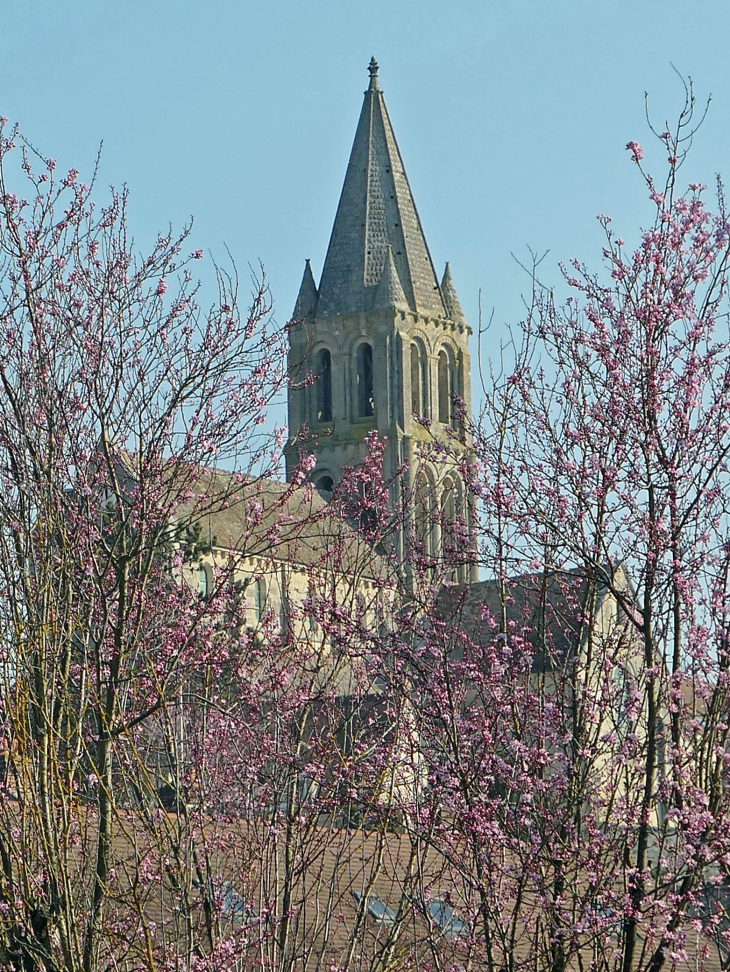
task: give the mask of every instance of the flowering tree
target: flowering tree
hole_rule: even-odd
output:
[[[0,668],[0,733],[4,744],[0,807],[0,953],[4,967],[93,970],[117,960],[108,932],[115,919],[110,907],[125,879],[117,850],[121,807],[128,809],[147,792],[136,733],[164,714],[181,691],[188,670],[203,671],[221,637],[219,610],[173,579],[183,569],[184,549],[178,536],[205,513],[226,504],[243,479],[264,474],[275,460],[269,439],[259,434],[263,408],[283,383],[283,335],[266,327],[269,307],[264,284],[258,285],[249,314],[239,314],[235,277],[218,272],[219,299],[204,313],[188,268],[203,252],[185,253],[188,234],[160,237],[148,258],[134,258],[127,235],[125,194],[112,193],[109,205],[97,212],[75,169],[59,180],[53,160],[42,158],[4,121],[0,133],[0,309],[3,337],[0,355]],[[226,463],[241,471],[213,494],[193,489],[203,466]]]
[[[269,326],[266,289],[258,287],[250,313],[238,314],[235,278],[219,272],[219,300],[204,314],[184,251],[187,236],[160,238],[150,257],[135,259],[127,238],[123,194],[97,214],[75,170],[63,177],[6,126],[0,133],[0,586],[0,965],[20,970],[181,969],[213,970],[564,969],[571,967],[651,972],[687,961],[728,966],[730,831],[727,782],[730,379],[727,294],[730,229],[721,191],[713,214],[698,183],[683,191],[679,171],[694,132],[692,91],[674,132],[657,132],[668,166],[661,186],[644,171],[641,146],[627,146],[651,197],[652,222],[631,254],[605,217],[607,281],[575,263],[565,274],[573,293],[562,306],[535,280],[534,302],[509,365],[492,376],[483,413],[454,446],[434,439],[424,459],[451,482],[456,471],[472,499],[434,504],[407,475],[399,491],[382,481],[383,443],[371,436],[364,464],[345,473],[327,508],[308,487],[306,454],[290,485],[267,481],[278,446],[261,433],[261,412],[283,381],[284,336]],[[387,550],[403,516],[412,548],[407,590],[399,590]],[[481,562],[489,579],[467,587],[469,517],[479,501]],[[28,199],[10,190],[17,157]],[[391,493],[406,497],[403,510],[389,507]]]
[[[285,333],[271,328],[267,290],[258,285],[248,314],[239,313],[236,277],[218,271],[218,300],[204,312],[189,268],[203,253],[186,254],[187,235],[160,237],[150,256],[135,258],[127,236],[126,197],[116,193],[99,213],[75,170],[58,180],[54,162],[39,155],[3,121],[0,150],[0,516],[0,966],[20,970],[299,968],[329,960],[349,968],[384,959],[368,917],[368,897],[397,823],[401,793],[413,788],[412,736],[403,694],[375,681],[384,613],[393,598],[386,564],[372,554],[385,512],[378,443],[361,471],[350,473],[338,502],[344,517],[328,510],[304,482],[312,461],[305,456],[290,485],[270,482],[281,444],[261,431],[263,409],[284,383]],[[217,541],[216,530],[234,522],[235,534]],[[386,932],[385,952],[395,953],[395,939]]]
[[[668,161],[661,185],[644,170],[642,148],[633,141],[626,147],[647,188],[654,216],[631,253],[604,216],[606,281],[576,261],[565,273],[572,294],[561,306],[539,282],[511,364],[493,376],[486,406],[473,432],[482,512],[482,555],[492,580],[470,591],[453,591],[423,624],[413,690],[430,765],[420,813],[424,836],[452,876],[452,893],[472,931],[465,947],[482,968],[562,968],[578,962],[598,968],[658,970],[687,959],[728,963],[728,866],[730,850],[728,807],[728,457],[730,446],[730,345],[727,332],[730,228],[721,189],[714,214],[704,203],[705,186],[681,183],[680,168],[695,129],[692,89],[675,130],[655,133]]]

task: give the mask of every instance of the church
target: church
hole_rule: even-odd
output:
[[[374,432],[386,442],[383,475],[390,484],[391,506],[404,512],[393,544],[402,576],[408,579],[413,554],[434,566],[449,558],[451,580],[463,583],[479,578],[472,552],[475,524],[464,480],[469,458],[467,419],[471,414],[471,379],[468,340],[472,332],[463,315],[447,262],[440,281],[433,263],[379,83],[377,61],[370,60],[368,83],[319,284],[307,259],[290,329],[288,418],[290,437],[285,449],[287,481],[291,480],[302,452],[317,458],[311,481],[325,500],[338,484],[345,466],[356,466],[365,458],[367,434]]]

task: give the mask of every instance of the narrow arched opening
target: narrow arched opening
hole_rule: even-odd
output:
[[[442,541],[444,557],[448,558],[455,552],[456,531],[456,518],[457,510],[455,485],[452,478],[448,477],[443,481],[441,503]]]
[[[441,500],[441,556],[446,569],[446,575],[450,580],[460,582],[464,581],[464,539],[465,523],[463,518],[462,501],[460,486],[456,479],[450,476],[445,478],[442,485]]]
[[[420,417],[422,414],[422,409],[421,368],[419,349],[417,345],[413,342],[410,349],[410,367],[411,389],[411,402],[413,414]]]
[[[253,626],[256,626],[260,621],[263,609],[264,599],[263,582],[257,578],[250,584],[250,611]]]
[[[356,362],[356,378],[357,416],[361,418],[369,417],[374,415],[373,379],[373,369],[372,346],[367,343],[362,343],[357,347]]]
[[[425,557],[431,557],[433,552],[434,504],[434,493],[432,484],[426,473],[422,470],[418,475],[416,482],[414,513],[414,525],[416,552]]]
[[[210,576],[206,566],[202,565],[199,566],[198,577],[198,592],[201,597],[207,597],[210,592]]]
[[[323,348],[318,353],[316,359],[316,419],[318,423],[332,422],[332,390],[331,355],[329,349]]]
[[[453,363],[451,371],[451,392],[452,396],[451,419],[451,424],[458,432],[462,440],[464,435],[464,403],[463,399],[464,393],[463,368],[463,354],[460,352]],[[454,404],[455,397],[459,401],[458,405]]]
[[[427,364],[425,350],[415,341],[411,344],[410,357],[411,394],[412,414],[426,419],[428,408]]]
[[[450,424],[451,402],[451,371],[449,357],[446,350],[442,349],[439,353],[438,360],[438,401],[439,423],[446,425]]]

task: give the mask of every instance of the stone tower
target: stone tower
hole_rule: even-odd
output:
[[[357,465],[365,455],[364,436],[373,429],[387,439],[385,476],[390,477],[403,467],[407,471],[393,488],[393,504],[406,500],[408,517],[395,542],[401,564],[420,554],[437,562],[443,552],[471,548],[470,510],[457,462],[429,462],[427,454],[435,442],[448,442],[451,453],[464,455],[469,446],[458,426],[452,397],[462,398],[469,416],[471,399],[468,341],[471,330],[465,321],[447,263],[439,284],[378,81],[378,65],[373,57],[369,65],[370,83],[365,95],[319,286],[307,261],[294,312],[290,338],[289,367],[293,379],[288,402],[290,438],[286,448],[287,479],[293,474],[303,442],[296,433],[304,426],[309,430],[304,450],[317,456],[312,480],[325,499],[338,482],[344,465]],[[476,578],[467,555],[450,576],[459,582]],[[303,381],[309,373],[317,380]]]

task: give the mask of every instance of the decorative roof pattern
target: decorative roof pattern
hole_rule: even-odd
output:
[[[370,86],[366,92],[320,282],[317,317],[326,317],[367,311],[372,308],[376,290],[386,267],[388,248],[392,248],[392,258],[408,307],[425,315],[442,318],[448,316],[441,297],[438,281],[377,77],[378,65],[373,59],[370,64]]]

